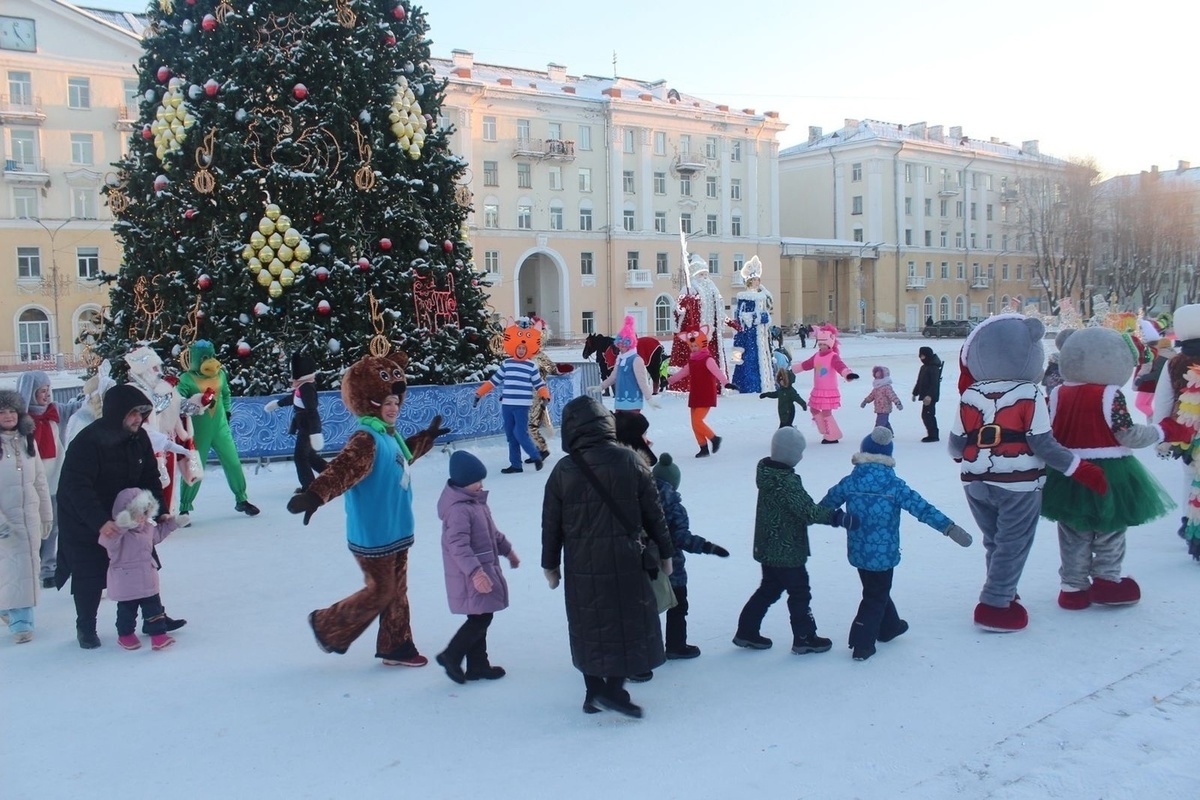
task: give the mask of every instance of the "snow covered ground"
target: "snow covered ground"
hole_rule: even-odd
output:
[[[456,686],[434,663],[423,669],[385,668],[373,656],[373,628],[343,657],[319,652],[306,625],[307,612],[338,600],[360,586],[360,574],[344,543],[341,501],[320,510],[308,528],[283,508],[296,483],[288,461],[249,475],[251,497],[264,511],[253,520],[237,514],[221,473],[210,468],[191,526],[163,543],[162,596],[171,614],[191,620],[170,650],[123,652],[115,644],[115,603],[101,607],[101,650],[81,651],[75,643],[70,595],[48,591],[40,601],[35,642],[19,646],[0,638],[0,796],[7,798],[337,798],[386,795],[399,797],[904,798],[1194,798],[1200,795],[1200,635],[1200,570],[1176,535],[1177,514],[1130,532],[1126,568],[1143,586],[1144,600],[1134,607],[1067,612],[1056,607],[1058,554],[1053,524],[1043,523],[1020,588],[1031,626],[1012,636],[983,633],[970,621],[984,572],[979,541],[967,550],[906,517],[893,597],[912,629],[866,662],[853,662],[845,644],[861,590],[839,529],[815,525],[810,565],[818,630],[836,642],[828,654],[791,655],[785,604],[773,606],[762,629],[776,648],[754,653],[731,645],[736,617],[759,577],[751,555],[755,466],[776,426],[775,402],[748,396],[722,397],[708,420],[725,439],[719,455],[697,461],[683,397],[671,396],[649,413],[655,448],[679,456],[683,494],[695,531],[730,549],[730,559],[690,554],[690,641],[704,650],[697,660],[664,664],[648,684],[629,686],[646,718],[582,714],[583,682],[570,663],[561,593],[548,590],[539,567],[541,490],[549,471],[500,476],[507,448],[497,439],[469,444],[488,466],[491,509],[525,563],[508,573],[514,605],[496,617],[489,638],[491,658],[509,671],[504,680]],[[942,391],[953,396],[960,341],[865,337],[845,340],[844,357],[865,379],[843,387],[842,444],[823,447],[806,415],[797,420],[811,444],[798,470],[815,499],[850,469],[849,458],[874,421],[870,409],[858,409],[873,364],[889,365],[906,409],[893,415],[899,474],[957,522],[977,534],[944,443],[923,445],[918,406],[907,404],[921,344],[931,344],[947,363]],[[434,451],[414,467],[418,539],[411,554],[410,587],[416,643],[432,660],[462,620],[446,611],[435,508],[449,454]],[[1174,494],[1182,490],[1180,466],[1143,451],[1142,459]],[[955,405],[944,399],[938,415],[947,430]]]

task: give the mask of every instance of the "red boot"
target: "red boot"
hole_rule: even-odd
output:
[[[1081,610],[1090,606],[1092,601],[1090,595],[1090,591],[1086,589],[1082,590],[1065,590],[1061,590],[1058,599],[1058,604],[1061,608],[1069,610]]]
[[[1090,591],[1090,598],[1092,602],[1103,605],[1131,605],[1137,603],[1141,597],[1140,587],[1132,577],[1124,577],[1117,581],[1112,581],[1098,578],[1094,579]]]
[[[1008,608],[1000,608],[981,603],[976,606],[974,614],[974,620],[975,624],[986,630],[1003,633],[1019,631],[1025,628],[1028,623],[1028,615],[1026,609],[1015,599],[1009,603]]]

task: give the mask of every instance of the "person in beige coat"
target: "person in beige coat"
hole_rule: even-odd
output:
[[[24,400],[17,391],[0,391],[0,620],[6,623],[17,644],[31,641],[33,634],[33,608],[36,604],[40,563],[39,552],[41,541],[50,534],[53,516],[45,470],[33,440],[34,421],[24,410]]]

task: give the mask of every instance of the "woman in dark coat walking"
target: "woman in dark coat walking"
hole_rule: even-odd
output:
[[[646,533],[658,550],[661,569],[670,575],[670,560],[675,553],[650,470],[637,454],[616,442],[614,416],[597,400],[584,396],[574,399],[564,407],[561,429],[563,447],[569,456],[557,462],[546,483],[542,515],[542,566],[552,590],[563,576],[572,663],[584,674],[586,690],[584,713],[596,713],[603,707],[637,718],[643,713],[623,688],[626,677],[647,673],[666,661],[658,611],[648,572],[644,568],[639,532],[622,522],[576,460],[583,460],[615,504]]]

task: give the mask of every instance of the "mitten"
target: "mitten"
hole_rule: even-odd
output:
[[[768,394],[764,392],[759,394],[759,399],[766,399],[768,395],[766,395]]]
[[[560,572],[558,568],[553,569],[544,569],[544,575],[551,590],[556,589],[559,585],[561,578]]]
[[[857,373],[851,372],[846,374],[845,379],[848,381],[858,380],[860,376]]]
[[[1190,443],[1193,437],[1193,431],[1191,427],[1178,422],[1174,419],[1169,417],[1163,419],[1158,426],[1163,436],[1164,441],[1171,442]]]
[[[903,407],[902,403],[898,400],[897,399],[896,406],[897,410],[902,411]]]
[[[473,408],[477,408],[482,398],[480,395],[476,395],[473,399],[472,404]]]
[[[1100,495],[1106,494],[1108,486],[1106,477],[1102,469],[1090,461],[1082,461],[1077,468],[1069,477]]]
[[[921,401],[923,406],[927,406],[931,405],[933,401],[931,396],[925,396]]]
[[[472,584],[477,591],[483,594],[487,594],[491,592],[493,588],[493,583],[482,568],[478,568],[471,575]]]
[[[304,513],[303,524],[308,525],[311,518],[315,512],[323,503],[322,499],[312,491],[307,490],[299,494],[293,495],[287,504],[287,510],[291,513],[295,514]]]
[[[944,531],[944,535],[947,536],[956,543],[963,547],[967,547],[971,545],[973,540],[971,535],[964,529],[956,524],[952,524]]]
[[[309,442],[310,446],[314,451],[319,452],[324,449],[325,443],[323,433],[317,433],[309,435]]]
[[[860,408],[865,408],[866,404],[867,406],[867,401],[865,400],[860,403]]]
[[[516,569],[520,566],[520,560],[515,551],[511,549],[507,557],[509,561],[511,568]]]
[[[702,553],[715,555],[722,558],[725,558],[729,556],[729,551],[717,544],[711,542],[707,542],[701,547]]]
[[[274,413],[279,407],[279,402],[276,400],[272,400],[267,403],[263,408],[268,413]]]
[[[829,524],[835,527],[843,527],[848,531],[856,530],[861,524],[859,518],[854,514],[844,511],[840,508],[834,510]]]
[[[439,414],[432,419],[430,425],[424,430],[406,439],[405,442],[408,447],[414,461],[430,451],[438,437],[449,433],[451,429],[441,427],[443,417]]]

